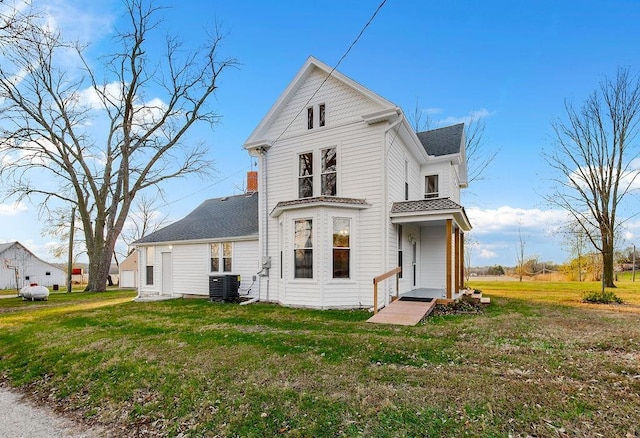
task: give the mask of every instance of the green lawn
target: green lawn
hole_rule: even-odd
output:
[[[52,294],[48,302],[23,302],[16,299],[0,299],[0,379],[48,403],[55,404],[87,422],[110,428],[118,436],[311,436],[547,436],[626,436],[640,435],[640,284],[624,282],[616,292],[627,304],[612,306],[582,305],[579,294],[596,283],[482,283],[472,283],[492,298],[492,304],[480,315],[432,317],[414,328],[366,324],[367,311],[317,311],[285,308],[261,303],[247,306],[209,303],[203,300],[180,300],[149,303],[131,303],[134,292]]]

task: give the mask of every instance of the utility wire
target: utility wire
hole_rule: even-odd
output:
[[[352,49],[359,40],[385,4],[388,0],[382,0],[372,15],[353,41],[323,81],[317,88],[300,110],[282,132],[274,141],[272,144],[275,144],[282,137],[304,110],[326,82],[332,75],[342,62],[348,55]],[[241,169],[241,170],[225,177],[199,190],[172,201],[167,202],[158,208],[166,207],[170,205],[181,201],[187,198],[210,188],[244,171],[246,169]]]
[[[375,18],[380,10],[385,4],[387,0],[383,0],[378,6],[373,14],[360,31],[357,36],[326,77],[299,111],[293,118],[278,137],[273,141],[272,145],[276,143],[282,137],[304,110],[326,82],[331,76],[362,36],[365,31]]]

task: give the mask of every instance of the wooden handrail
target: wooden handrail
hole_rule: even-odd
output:
[[[392,270],[386,273],[376,277],[375,276],[373,280],[374,290],[374,309],[373,313],[377,315],[378,305],[378,283],[395,275],[396,275],[396,296],[398,296],[399,290],[399,278],[398,274],[402,271],[402,267],[397,267]]]

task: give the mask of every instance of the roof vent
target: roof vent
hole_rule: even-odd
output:
[[[227,201],[228,199],[228,197],[223,197],[219,200],[223,201]]]

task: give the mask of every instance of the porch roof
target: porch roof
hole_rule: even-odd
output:
[[[463,207],[448,198],[438,198],[434,199],[425,199],[421,200],[396,202],[392,204],[390,216],[393,223],[421,223],[433,222],[448,219],[453,219],[463,231],[469,231],[472,227]]]

